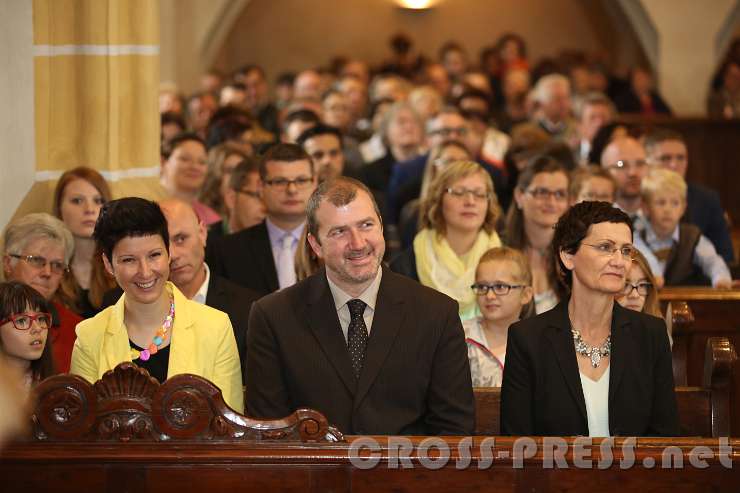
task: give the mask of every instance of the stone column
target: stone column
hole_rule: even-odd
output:
[[[51,210],[51,195],[57,179],[64,171],[77,166],[88,166],[101,172],[111,185],[115,197],[130,195],[153,197],[159,193],[159,121],[158,104],[159,68],[159,4],[156,0],[3,0],[3,12],[10,10],[11,18],[5,18],[3,24],[27,34],[17,41],[19,55],[7,69],[9,74],[20,73],[9,93],[21,119],[16,133],[22,147],[31,137],[32,149],[24,149],[18,163],[3,161],[0,178],[11,172],[19,182],[17,187],[2,180],[2,225],[14,215]],[[10,189],[13,198],[4,198]]]

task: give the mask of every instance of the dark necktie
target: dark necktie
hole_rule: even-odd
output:
[[[351,317],[348,329],[347,340],[348,348],[352,365],[356,378],[358,379],[363,365],[368,338],[368,333],[363,316],[366,305],[362,300],[356,299],[352,299],[347,302]]]

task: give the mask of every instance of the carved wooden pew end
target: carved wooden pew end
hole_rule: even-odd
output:
[[[161,384],[145,370],[132,363],[126,362],[105,373],[101,379],[93,385],[79,376],[68,374],[51,377],[40,383],[35,390],[36,405],[33,416],[33,437],[38,440],[103,441],[136,441],[289,440],[305,442],[331,442],[344,441],[342,434],[319,412],[309,409],[299,409],[286,418],[275,420],[262,420],[250,418],[233,411],[225,402],[219,388],[204,378],[189,374],[178,375]]]

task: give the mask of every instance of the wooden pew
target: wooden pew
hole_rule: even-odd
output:
[[[301,410],[282,420],[255,420],[230,411],[217,388],[198,376],[180,375],[161,385],[141,370],[125,362],[93,386],[74,376],[57,376],[40,384],[31,435],[13,443],[0,452],[0,472],[3,492],[130,492],[183,493],[213,491],[347,492],[420,491],[427,493],[462,491],[533,491],[610,492],[678,491],[683,492],[740,491],[740,468],[730,468],[730,461],[740,459],[740,440],[675,438],[610,439],[603,442],[586,438],[446,437],[344,437],[317,411]],[[672,452],[674,468],[664,469],[667,464]],[[587,455],[580,458],[580,446]],[[699,455],[707,459],[698,464]]]
[[[707,340],[712,337],[725,337],[737,348],[740,343],[740,290],[718,290],[706,287],[671,287],[660,290],[659,297],[664,306],[670,302],[672,310],[673,326],[673,352],[674,374],[678,385],[701,386],[704,376],[704,357]],[[731,421],[733,430],[740,430],[740,379],[733,376],[730,395],[731,403]]]
[[[706,345],[706,365],[704,371],[704,380],[701,387],[677,387],[676,391],[683,436],[717,437],[730,436],[730,388],[737,358],[733,345],[725,338],[710,338]],[[476,406],[476,435],[500,435],[500,388],[475,388]]]

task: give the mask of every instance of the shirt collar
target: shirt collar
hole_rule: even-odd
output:
[[[477,318],[466,321],[463,325],[464,330],[466,338],[471,340],[484,347],[488,349],[487,341],[483,332],[483,321],[482,317],[477,317]]]
[[[271,245],[275,246],[280,244],[281,240],[286,234],[290,234],[297,242],[300,238],[306,223],[306,220],[292,230],[287,231],[282,229],[277,226],[268,218],[265,219],[265,224],[268,231],[268,235],[270,239]]]
[[[206,303],[207,296],[209,283],[210,279],[210,271],[208,265],[203,261],[203,266],[205,270],[206,275],[204,281],[195,294],[191,299],[199,303],[204,304]]]
[[[375,310],[376,303],[382,276],[382,268],[379,268],[375,278],[370,284],[357,298],[352,297],[344,291],[330,279],[327,274],[327,279],[332,296],[337,310],[341,309],[350,299],[361,299],[370,309]]]
[[[645,235],[645,239],[648,244],[655,244],[671,242],[679,242],[679,225],[677,225],[671,235],[671,239],[667,240],[659,239],[653,229],[652,225],[646,220],[644,226]]]

